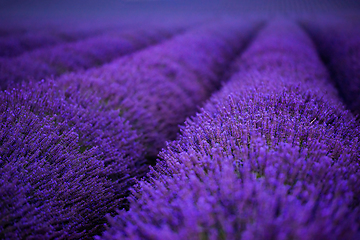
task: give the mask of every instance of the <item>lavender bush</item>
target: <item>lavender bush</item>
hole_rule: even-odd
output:
[[[78,71],[101,65],[116,58],[133,52],[170,37],[180,30],[176,28],[154,28],[148,30],[144,29],[121,31],[111,31],[95,37],[72,43],[67,43],[52,47],[44,48],[24,54],[16,58],[4,59],[0,59],[0,87],[3,89],[14,83],[30,79],[38,81],[44,78],[52,76],[56,77],[64,73],[72,71]]]
[[[313,39],[317,46],[321,56],[327,65],[338,88],[342,97],[350,110],[351,110],[356,114],[360,114],[360,40],[359,19],[357,19],[352,21],[341,18],[331,17],[317,19],[317,21],[303,21],[303,25]]]
[[[121,210],[115,218],[108,217],[111,227],[99,239],[354,239],[359,236],[360,176],[359,172],[360,144],[360,127],[352,114],[345,110],[311,41],[298,25],[279,20],[271,23],[261,32],[237,62],[237,71],[219,93],[215,94],[196,117],[187,120],[178,140],[171,142],[159,155],[161,160],[146,179],[140,180],[133,192],[129,211]]]
[[[144,175],[143,147],[139,142],[140,136],[131,130],[131,126],[114,111],[106,110],[99,104],[99,100],[91,96],[82,95],[75,89],[69,89],[65,92],[52,82],[46,82],[38,84],[34,83],[17,90],[0,93],[0,234],[0,239],[52,239],[87,238],[102,231],[104,220],[104,215],[124,206],[128,188],[133,182],[132,177]]]
[[[138,53],[125,57],[99,68],[78,74],[69,74],[61,77],[58,81],[65,86],[75,84],[82,91],[91,93],[101,97],[103,104],[109,108],[118,110],[120,115],[129,121],[133,127],[143,135],[142,141],[147,148],[149,158],[156,155],[163,146],[166,140],[175,138],[178,131],[178,126],[190,115],[196,112],[197,106],[209,97],[211,93],[219,87],[225,70],[237,52],[241,51],[259,25],[258,23],[251,24],[222,22],[217,24],[211,24],[191,30],[164,43],[144,50]]]

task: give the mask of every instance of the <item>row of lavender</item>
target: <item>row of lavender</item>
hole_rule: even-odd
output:
[[[38,80],[52,76],[56,77],[67,72],[71,72],[83,70],[102,65],[121,56],[128,54],[168,38],[182,30],[181,28],[171,27],[151,27],[144,29],[139,28],[134,30],[109,30],[102,34],[89,38],[69,43],[59,44],[55,46],[44,47],[37,50],[27,52],[15,58],[10,58],[0,59],[0,88],[5,89],[19,82],[27,80]]]
[[[119,21],[115,23],[110,21],[88,22],[63,22],[60,24],[52,22],[53,23],[45,22],[41,23],[32,21],[26,22],[20,22],[14,23],[9,20],[5,23],[0,23],[0,59],[17,57],[28,52],[43,48],[50,48],[53,46],[74,42],[105,34],[106,32],[118,30],[127,30],[136,28],[136,24],[126,23]],[[151,23],[146,24],[150,29],[153,24],[160,25],[154,21]]]
[[[0,29],[0,58],[6,58],[15,57],[29,51],[43,47],[54,46],[58,44],[75,41],[87,38],[97,34],[100,32],[99,30],[87,31],[79,29],[71,31],[67,30],[53,29],[47,29],[25,30],[21,31],[20,29],[6,31],[6,29]]]
[[[173,138],[180,124],[220,85],[221,77],[229,63],[250,39],[259,24],[220,23],[206,26],[189,31],[157,46],[152,47],[98,68],[79,73],[67,74],[53,81],[31,82],[18,89],[0,92],[0,120],[1,124],[0,139],[0,179],[2,188],[0,188],[0,237],[8,239],[31,238],[35,239],[72,238],[87,238],[102,231],[106,213],[114,213],[116,208],[127,207],[125,198],[129,188],[134,182],[133,178],[143,176],[147,168],[145,156],[153,154],[164,145],[165,140]]]
[[[360,36],[359,19],[340,19],[326,17],[328,18],[319,18],[316,22],[303,21],[303,26],[310,34],[316,44],[320,54],[323,60],[327,65],[331,73],[340,94],[350,110],[351,110],[356,114],[360,115]]]
[[[197,116],[187,121],[178,140],[171,142],[159,155],[161,160],[146,179],[141,180],[132,191],[130,211],[118,211],[118,217],[108,218],[111,226],[99,239],[356,239],[359,235],[360,213],[360,174],[359,170],[360,148],[360,127],[353,115],[345,109],[311,40],[300,27],[280,20],[272,23],[262,30],[241,57],[236,61],[237,71],[223,88],[211,98]]]

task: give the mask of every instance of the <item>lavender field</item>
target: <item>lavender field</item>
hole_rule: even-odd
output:
[[[75,3],[70,9],[66,3],[52,4],[38,0],[34,4],[1,2],[0,19],[0,239],[95,239],[99,240],[124,239],[178,240],[295,239],[360,239],[360,4],[355,1],[275,1],[272,5],[265,1],[191,1],[108,1],[106,7],[93,0],[83,4]]]

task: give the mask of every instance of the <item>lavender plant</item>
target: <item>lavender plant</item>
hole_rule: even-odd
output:
[[[359,172],[360,144],[360,127],[352,114],[345,109],[331,83],[325,67],[320,60],[313,44],[304,32],[295,24],[279,20],[271,23],[261,31],[237,62],[237,72],[223,88],[212,97],[197,116],[186,121],[178,140],[171,142],[159,155],[161,160],[148,177],[140,181],[132,191],[130,211],[121,210],[115,218],[108,217],[111,226],[99,239],[354,239],[359,235],[360,176]]]
[[[0,230],[0,239],[73,239],[88,238],[95,234],[99,234],[103,229],[104,215],[126,205],[125,197],[134,177],[143,175],[145,170],[144,164],[143,147],[139,142],[140,137],[132,130],[130,125],[115,112],[104,109],[96,98],[80,94],[76,89],[68,89],[65,93],[54,83],[49,81],[39,84],[33,83],[20,89],[16,89],[0,93]]]
[[[330,17],[328,16],[327,18],[323,17],[311,22],[304,20],[303,25],[309,33],[316,44],[318,48],[320,55],[327,65],[329,70],[331,73],[336,86],[337,86],[342,97],[350,110],[359,115],[360,113],[360,40],[359,19],[351,21],[342,18]]]
[[[133,52],[170,37],[181,29],[173,28],[154,28],[147,30],[143,30],[111,31],[95,37],[72,43],[61,44],[54,47],[49,47],[26,53],[16,58],[4,59],[0,59],[0,88],[5,89],[10,85],[26,80],[32,79],[38,81],[47,77],[56,77],[64,73],[74,71],[78,71],[101,65],[116,58]]]

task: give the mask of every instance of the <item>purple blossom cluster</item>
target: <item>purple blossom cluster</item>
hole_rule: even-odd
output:
[[[47,47],[25,53],[15,58],[0,59],[0,89],[5,89],[10,85],[26,80],[38,80],[49,77],[56,77],[67,72],[79,71],[93,67],[99,66],[114,59],[133,52],[140,49],[168,38],[182,29],[171,27],[172,28],[160,27],[149,27],[149,29],[123,30],[118,30],[108,31],[102,34],[86,39],[70,43],[66,43]]]
[[[298,25],[282,20],[275,20],[262,29],[255,39],[235,63],[236,71],[227,84],[206,103],[200,113],[185,122],[178,140],[169,143],[159,154],[161,160],[145,179],[140,180],[132,192],[129,211],[121,210],[115,218],[108,216],[110,227],[99,239],[292,239],[358,239],[360,224],[360,175],[359,171],[360,147],[360,127],[354,116],[344,108],[331,81],[326,68],[320,60],[314,45],[307,35]]]
[[[344,100],[350,110],[352,110],[355,114],[360,115],[360,38],[359,19],[329,18],[320,18],[316,21],[303,21],[303,25],[313,39],[317,46],[319,52],[322,58],[327,65],[330,71],[341,96]]]
[[[64,75],[58,80],[64,87],[76,85],[80,90],[100,97],[102,102],[110,109],[116,109],[122,117],[129,121],[132,126],[142,135],[142,141],[147,148],[148,158],[155,157],[160,149],[164,146],[166,140],[174,139],[179,131],[178,125],[183,123],[187,117],[195,113],[199,105],[209,97],[213,91],[220,87],[223,75],[228,66],[237,53],[243,49],[259,26],[259,22],[246,24],[226,21],[214,24],[209,24],[190,30],[163,43],[125,57],[96,69],[92,69],[85,72]]]
[[[117,112],[107,110],[100,104],[97,98],[80,94],[76,89],[61,90],[54,82],[49,82],[34,83],[15,90],[0,92],[0,239],[64,239],[87,238],[102,231],[105,215],[126,204],[125,197],[134,177],[143,175],[145,170],[144,164],[143,147],[139,142],[140,137],[123,118],[118,117]]]

